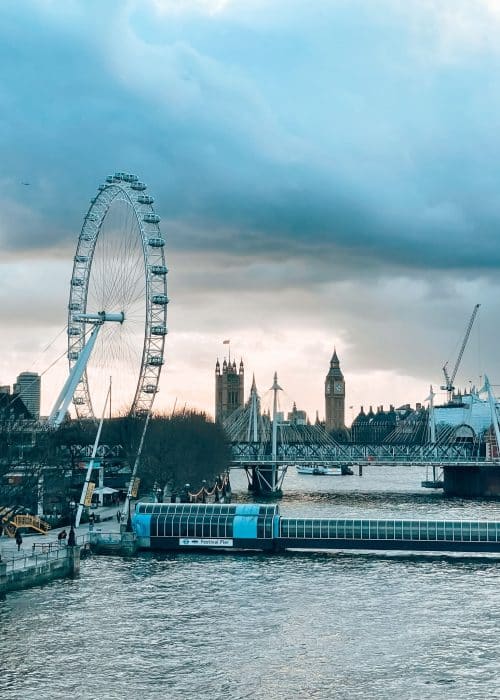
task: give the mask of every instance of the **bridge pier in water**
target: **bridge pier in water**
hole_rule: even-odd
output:
[[[476,464],[467,465],[451,463],[443,466],[443,489],[445,496],[450,496],[468,498],[500,498],[500,465]]]
[[[286,473],[287,467],[282,465],[272,464],[252,464],[245,466],[245,470],[248,481],[248,488],[254,495],[262,497],[279,498],[283,497],[282,485]]]

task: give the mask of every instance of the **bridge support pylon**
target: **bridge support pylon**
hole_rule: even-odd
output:
[[[248,489],[255,495],[260,497],[281,498],[283,494],[282,489],[283,482],[287,469],[287,465],[267,464],[252,464],[245,466],[245,470],[248,481]]]

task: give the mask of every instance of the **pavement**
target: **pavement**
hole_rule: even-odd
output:
[[[49,530],[46,534],[30,533],[23,534],[23,540],[19,552],[14,538],[9,538],[4,534],[0,539],[0,554],[3,560],[22,559],[32,555],[34,550],[39,554],[50,549],[41,545],[51,545],[51,549],[55,548],[59,544],[58,535],[63,529],[69,534],[69,526],[64,526]],[[94,524],[93,529],[96,533],[100,531],[104,533],[119,532],[120,526],[116,518],[117,511],[121,509],[122,505],[116,506],[109,507],[101,507],[96,509],[92,509],[92,513],[100,517],[100,521]],[[77,541],[83,536],[87,535],[89,531],[89,523],[86,523],[75,528]],[[33,550],[34,543],[36,546]]]

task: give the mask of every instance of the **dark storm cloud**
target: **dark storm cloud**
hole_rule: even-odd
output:
[[[88,202],[101,178],[114,168],[136,171],[151,184],[170,233],[170,248],[232,254],[244,258],[320,260],[313,274],[328,280],[329,264],[348,277],[361,264],[375,273],[387,267],[490,272],[500,265],[499,145],[500,85],[499,56],[491,46],[474,47],[462,58],[463,43],[443,49],[436,38],[441,28],[421,32],[426,21],[440,22],[432,2],[425,12],[387,0],[385,20],[372,3],[323,3],[317,16],[299,4],[289,3],[287,21],[278,22],[281,3],[248,11],[239,3],[207,16],[189,2],[184,13],[177,3],[68,2],[64,7],[43,3],[3,3],[0,12],[2,192],[0,196],[0,244],[7,251],[71,248]]]

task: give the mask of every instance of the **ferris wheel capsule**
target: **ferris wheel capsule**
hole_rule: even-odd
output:
[[[150,270],[153,275],[164,276],[167,274],[168,270],[166,266],[162,265],[152,265],[151,267],[150,265]]]

